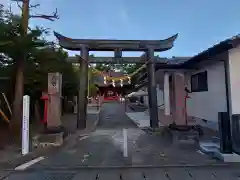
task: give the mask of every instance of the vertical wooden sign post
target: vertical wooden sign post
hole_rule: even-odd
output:
[[[22,155],[25,155],[29,153],[29,111],[30,99],[28,95],[24,95],[26,96],[23,96],[23,111],[22,128]]]

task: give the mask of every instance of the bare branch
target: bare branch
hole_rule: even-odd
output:
[[[49,31],[51,29],[49,28],[41,28],[41,31],[44,32],[44,33]]]
[[[59,19],[59,17],[57,9],[57,7],[55,13],[54,11],[52,15],[39,14],[33,15],[29,15],[29,18],[39,18],[48,20],[52,21],[56,21],[54,20]],[[22,6],[18,3],[21,2],[23,3],[24,0],[11,0],[16,2],[18,7],[22,10]],[[30,4],[29,9],[34,8],[36,8],[40,6],[40,4],[34,4],[36,5],[31,5]]]
[[[17,5],[21,10],[22,8],[22,6],[18,3],[21,2],[23,3],[25,1],[22,0],[11,0],[14,1],[18,4]],[[40,6],[40,4],[36,4],[34,5],[29,5],[29,9],[34,8],[36,8]]]
[[[22,10],[22,6],[20,5],[18,1],[16,1],[18,7]]]
[[[36,4],[34,5],[30,5],[29,8],[31,9],[32,8],[36,8],[40,6],[40,4]]]
[[[59,17],[58,12],[56,7],[56,11],[52,14],[54,15],[37,14],[39,15],[31,15],[28,17],[33,18],[40,18],[52,21],[56,21],[54,20],[59,19]]]
[[[12,2],[9,7],[9,13],[12,14]]]

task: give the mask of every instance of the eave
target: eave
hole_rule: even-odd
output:
[[[149,49],[150,48],[152,48],[157,52],[165,51],[170,49],[174,46],[174,42],[179,34],[176,34],[166,39],[162,40],[116,40],[96,39],[74,39],[66,37],[56,32],[54,32],[54,34],[58,40],[59,41],[59,45],[64,48],[70,50],[78,50],[80,51],[83,46],[88,48],[89,51],[113,51],[117,49],[119,49],[122,51],[145,51]]]
[[[238,35],[231,38],[225,40],[215,45],[200,53],[193,57],[189,60],[182,64],[182,68],[189,69],[187,68],[192,68],[196,67],[197,64],[203,61],[207,61],[213,59],[211,58],[217,56],[217,55],[228,51],[229,50],[234,48],[240,45],[240,35]]]

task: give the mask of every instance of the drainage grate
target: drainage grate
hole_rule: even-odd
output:
[[[43,179],[46,180],[72,180],[76,174],[75,172],[60,172],[62,173],[56,172],[48,172],[50,173],[44,172],[43,175],[44,176]]]

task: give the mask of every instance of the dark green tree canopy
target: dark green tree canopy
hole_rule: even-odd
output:
[[[48,35],[46,28],[40,27],[29,28],[27,36],[23,37],[21,35],[21,17],[17,16],[4,9],[4,6],[0,4],[0,77],[11,77],[14,72],[16,66],[19,58],[23,53],[27,54],[27,57],[25,61],[25,68],[24,72],[25,84],[25,91],[32,94],[37,91],[42,91],[47,88],[47,74],[51,72],[58,72],[62,73],[63,77],[63,95],[69,95],[76,94],[78,86],[78,76],[77,72],[73,70],[72,64],[67,62],[66,59],[68,57],[68,53],[61,48],[57,47],[53,42],[48,41],[43,38],[43,35]]]

